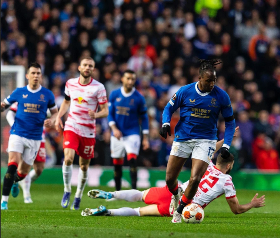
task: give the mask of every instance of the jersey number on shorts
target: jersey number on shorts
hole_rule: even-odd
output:
[[[208,186],[211,188],[215,186],[214,185],[218,182],[219,178],[211,176],[210,174],[209,176],[209,171],[206,171],[199,185],[199,188],[205,193],[209,192],[208,191],[208,188],[203,187],[203,186],[205,183],[209,185]],[[210,181],[211,180],[213,181]]]
[[[85,154],[92,154],[94,149],[94,146],[85,146],[84,153]]]

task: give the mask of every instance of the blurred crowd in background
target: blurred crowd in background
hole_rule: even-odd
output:
[[[161,125],[161,118],[164,107],[172,96],[181,86],[198,81],[198,69],[197,58],[207,59],[218,58],[224,62],[216,66],[217,78],[216,85],[228,92],[231,99],[237,126],[241,129],[232,142],[231,151],[235,156],[235,171],[241,168],[254,169],[279,169],[280,137],[280,3],[276,0],[173,0],[150,1],[145,0],[1,0],[1,65],[23,65],[27,67],[28,63],[36,61],[42,66],[43,85],[51,89],[56,98],[56,102],[59,107],[64,98],[64,87],[67,79],[79,76],[78,67],[80,59],[87,56],[92,56],[97,64],[93,77],[105,85],[108,97],[113,89],[121,87],[121,74],[128,68],[137,72],[137,82],[136,87],[146,99],[150,124],[150,150],[141,152],[138,160],[139,166],[154,167],[166,167],[173,139],[172,135],[163,141],[158,132]],[[111,165],[110,150],[110,130],[106,119],[97,120],[97,143],[95,149],[95,158],[92,163],[98,165]],[[61,164],[63,158],[62,143],[62,134],[52,129],[47,132],[47,136],[57,157],[56,164]],[[218,126],[218,138],[222,139],[224,135],[224,122],[221,116]],[[172,133],[179,118],[179,111],[173,114],[171,123]],[[189,159],[185,166],[191,165]]]

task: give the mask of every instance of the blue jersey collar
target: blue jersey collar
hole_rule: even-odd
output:
[[[121,87],[121,92],[124,97],[128,97],[132,95],[134,93],[135,89],[134,87],[131,92],[127,93],[125,93],[124,88],[125,87]]]
[[[206,96],[212,92],[206,92],[204,93],[200,91],[198,85],[198,81],[195,85],[195,89],[197,93],[201,96]]]
[[[42,87],[41,84],[38,89],[34,90],[32,90],[29,86],[28,84],[27,86],[27,90],[32,93],[36,93],[40,91]]]

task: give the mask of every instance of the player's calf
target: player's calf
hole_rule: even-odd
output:
[[[8,168],[4,178],[3,185],[2,196],[2,201],[4,196],[5,197],[7,198],[9,195],[14,182],[14,176],[17,170],[18,164],[14,162],[10,162],[8,165]]]
[[[136,161],[137,157],[135,154],[128,154],[127,157],[130,167],[130,171],[131,183],[132,189],[136,189],[137,185],[137,165]]]
[[[121,158],[119,159],[113,159],[114,169],[114,176],[116,191],[117,191],[121,190],[121,186],[122,172],[123,159]]]

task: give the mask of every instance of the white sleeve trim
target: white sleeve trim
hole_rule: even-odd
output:
[[[51,108],[48,109],[51,110],[58,108],[57,107],[57,105],[56,105]]]
[[[149,134],[149,130],[147,129],[141,131],[143,132],[141,133],[145,134]]]
[[[169,100],[169,103],[173,106],[174,106],[174,102],[173,104],[172,100]]]
[[[170,126],[170,123],[165,123],[161,126],[168,125]]]
[[[222,147],[226,147],[228,150],[230,147],[230,146],[226,144],[223,144]]]
[[[111,126],[116,124],[115,121],[110,121],[109,124],[110,128]]]
[[[5,97],[4,102],[5,104],[10,105],[11,105]]]

